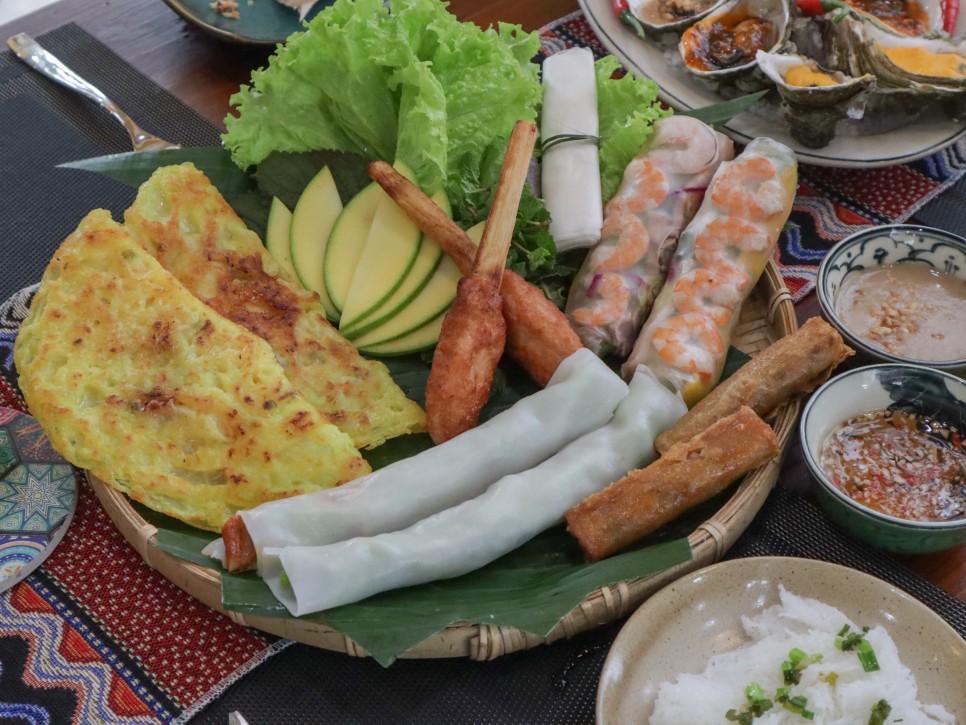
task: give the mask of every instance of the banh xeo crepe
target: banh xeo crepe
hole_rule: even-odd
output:
[[[134,238],[199,299],[268,342],[295,388],[330,421],[350,436],[358,448],[373,448],[393,436],[425,430],[425,416],[419,405],[408,399],[381,363],[364,359],[327,321],[318,295],[302,288],[279,267],[255,234],[249,230],[209,180],[190,163],[160,168],[141,186],[136,201],[125,213],[125,224]]]
[[[582,348],[563,360],[546,387],[517,401],[514,405],[464,433],[410,457],[398,460],[345,486],[293,498],[269,502],[254,509],[238,512],[250,541],[252,560],[234,561],[233,551],[248,550],[248,542],[231,541],[241,535],[227,526],[223,538],[204,550],[234,571],[255,564],[254,558],[267,547],[324,545],[359,536],[369,536],[405,528],[433,514],[481,494],[490,484],[506,475],[529,469],[545,460],[574,439],[605,424],[627,392],[627,384],[590,351]]]
[[[331,424],[290,385],[269,344],[213,311],[189,292],[102,209],[88,215],[52,258],[16,341],[15,359],[25,400],[56,448],[66,459],[151,508],[203,529],[217,530],[233,512],[270,500],[330,487],[370,471],[347,435]]]

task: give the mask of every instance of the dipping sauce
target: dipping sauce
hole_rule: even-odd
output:
[[[966,516],[966,453],[961,432],[925,417],[900,411],[878,410],[848,419],[838,426],[824,442],[820,454],[820,465],[832,483],[858,503],[888,515],[914,521],[948,521]]]
[[[966,359],[966,281],[922,263],[903,263],[849,273],[843,280],[835,302],[835,311],[840,320],[858,337],[890,353],[918,360],[943,361]]]

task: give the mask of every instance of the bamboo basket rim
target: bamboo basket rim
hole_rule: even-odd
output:
[[[683,575],[721,560],[755,517],[777,481],[783,455],[748,474],[718,511],[687,536],[692,550],[692,560],[650,576],[624,581],[594,591],[562,619],[545,637],[511,627],[469,623],[453,623],[402,654],[401,658],[423,659],[460,657],[483,661],[576,635],[629,615],[654,592]],[[93,489],[115,526],[147,564],[185,592],[239,624],[305,644],[364,658],[369,654],[348,637],[321,622],[304,619],[255,616],[227,610],[221,606],[221,576],[216,570],[183,560],[160,549],[156,542],[157,528],[143,519],[125,496],[92,475],[88,475]],[[769,260],[750,300],[753,317],[749,319],[747,302],[733,337],[733,344],[751,354],[799,328],[793,302],[775,260]],[[785,454],[801,404],[796,399],[783,405],[769,418]]]

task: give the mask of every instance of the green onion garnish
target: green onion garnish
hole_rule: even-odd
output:
[[[869,725],[884,725],[886,719],[892,711],[891,707],[885,699],[881,699],[873,706],[868,724]]]
[[[840,632],[835,641],[835,647],[841,651],[848,651],[855,650],[865,673],[880,670],[875,653],[871,645],[863,636],[869,631],[869,627],[863,627],[862,633],[854,632],[849,633],[849,627],[847,624]]]

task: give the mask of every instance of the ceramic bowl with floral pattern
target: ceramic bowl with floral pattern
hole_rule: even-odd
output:
[[[933,273],[921,284],[935,289],[939,277],[956,300],[951,303],[959,310],[966,309],[966,240],[950,232],[914,225],[888,225],[869,228],[848,237],[834,246],[823,259],[817,274],[816,289],[823,315],[857,351],[860,360],[868,362],[893,362],[918,364],[966,376],[966,318],[958,316],[942,321],[942,316],[932,313],[928,303],[915,300],[918,294],[914,286],[912,294],[897,284],[894,288],[881,277],[869,277],[870,273],[878,271],[885,273],[898,268],[903,272],[927,269]],[[858,321],[848,315],[848,307],[856,302],[854,284],[861,279],[874,280],[874,288],[870,285],[866,298],[871,307],[870,316],[882,314],[882,324],[896,326],[896,336],[905,334],[901,315],[889,316],[892,308],[909,313],[908,308],[918,307],[918,323],[936,326],[930,332],[931,337],[944,340],[953,354],[942,359],[919,353],[914,340],[922,339],[909,336],[906,353],[896,352],[888,336],[879,338],[867,325],[867,320]],[[915,275],[916,284],[920,284],[923,274]]]
[[[800,438],[806,462],[815,481],[818,502],[829,517],[853,537],[894,553],[925,553],[946,549],[966,542],[966,449],[962,436],[966,431],[966,382],[952,375],[926,367],[897,364],[881,364],[854,369],[834,377],[812,395],[803,411],[800,423]],[[895,429],[886,426],[884,440],[862,428],[869,420],[878,421],[880,416],[892,416],[913,428],[912,439],[923,453],[897,455],[891,439]],[[828,441],[834,435],[845,441],[843,457],[852,476],[844,477],[836,459],[829,456]],[[932,520],[914,520],[904,517],[907,512],[926,510],[943,513]],[[891,498],[892,515],[873,507],[887,495]],[[935,460],[951,461],[938,476]],[[857,428],[842,427],[844,421],[860,421]]]

